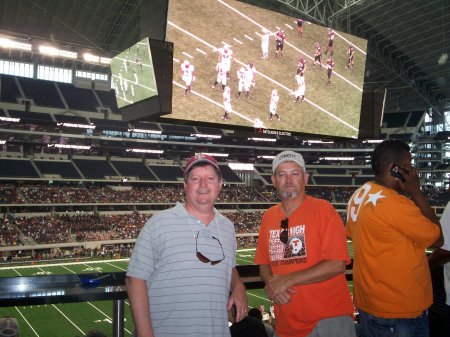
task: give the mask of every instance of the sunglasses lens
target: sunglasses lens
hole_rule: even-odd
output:
[[[280,241],[285,244],[287,244],[288,240],[288,218],[285,218],[281,220],[281,222],[280,226],[282,230],[280,233]]]
[[[280,240],[282,243],[287,244],[288,240],[288,234],[287,230],[282,230],[280,234]]]

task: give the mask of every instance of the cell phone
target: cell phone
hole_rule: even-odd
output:
[[[394,164],[390,170],[390,174],[395,177],[402,181],[404,183],[406,181],[404,176],[398,170],[400,166],[396,164]]]

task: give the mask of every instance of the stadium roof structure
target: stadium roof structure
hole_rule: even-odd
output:
[[[385,112],[428,111],[438,123],[443,121],[439,119],[446,110],[450,109],[450,61],[445,60],[450,44],[450,2],[446,0],[371,0],[318,0],[312,1],[290,0],[242,0],[245,2],[287,14],[368,39],[369,45],[364,88],[378,92],[388,91]],[[113,56],[139,40],[142,27],[151,22],[159,25],[159,35],[164,37],[165,23],[159,12],[151,9],[168,5],[166,0],[4,0],[0,4],[0,33],[10,32],[28,39],[39,39],[64,43],[77,48],[86,48],[105,56]],[[0,49],[0,56],[19,59],[25,57],[23,52],[16,54]],[[147,12],[143,16],[143,9]]]

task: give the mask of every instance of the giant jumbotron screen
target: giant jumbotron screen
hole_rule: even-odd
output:
[[[288,16],[237,1],[227,0],[191,0],[188,4],[182,0],[169,0],[169,6],[166,39],[174,44],[172,113],[163,117],[192,122],[223,124],[224,129],[235,126],[289,131],[297,133],[352,138],[358,137],[366,58],[367,40],[311,23],[305,19]],[[254,79],[240,81],[241,74],[249,72],[249,64],[253,65]],[[223,68],[227,69],[225,96],[222,90]],[[277,40],[284,38],[283,50],[276,53]],[[268,38],[268,54],[264,53],[263,48]],[[315,58],[322,50],[320,62]],[[349,51],[354,56],[349,61]],[[297,19],[302,19],[300,27]],[[227,57],[231,61],[228,68]],[[277,97],[273,98],[275,89]]]

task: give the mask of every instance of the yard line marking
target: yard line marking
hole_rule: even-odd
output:
[[[286,23],[285,26],[292,30],[294,29],[291,25]]]
[[[255,40],[246,34],[243,36],[251,41]]]
[[[70,272],[74,274],[76,274],[76,272],[75,272],[69,268],[65,267],[67,266],[62,265],[61,267],[62,267]]]
[[[242,258],[236,257],[236,260],[240,260],[241,261],[253,263],[253,261],[251,260],[246,259]]]
[[[87,263],[84,261],[79,261],[77,262],[53,263],[51,263],[39,265],[39,267],[51,267],[58,266],[77,265],[81,265]],[[130,258],[123,258],[121,259],[105,260],[101,260],[89,261],[90,264],[99,264],[104,263],[109,261],[118,262],[128,262]],[[0,270],[9,270],[33,268],[37,268],[37,266],[33,265],[26,265],[24,266],[4,267],[0,267]],[[23,276],[18,273],[16,270],[16,274],[17,273],[21,276]]]
[[[195,58],[193,56],[185,52],[182,52],[182,54],[192,59]]]
[[[243,43],[243,42],[237,39],[238,38],[233,38],[234,41],[242,45]]]
[[[18,274],[19,276],[23,276],[13,267],[12,266],[12,270]]]
[[[118,269],[124,271],[128,271],[126,269],[116,266],[109,262],[106,262],[106,264],[107,264]]]
[[[39,337],[38,333],[35,330],[26,318],[18,308],[16,305],[15,307],[14,307],[19,314],[27,324],[34,333],[36,337]]]
[[[73,322],[58,308],[53,304],[52,305],[56,310],[60,312],[60,314],[64,317],[79,331],[84,335],[86,334]]]
[[[196,50],[204,55],[206,55],[208,54],[204,51],[198,48],[196,48]]]
[[[85,302],[88,304],[98,311],[103,315],[110,321],[111,321],[112,323],[113,319],[97,307],[90,302]],[[133,333],[132,332],[125,328],[123,329],[129,334]]]
[[[270,302],[270,300],[266,298],[256,295],[250,292],[246,292],[249,294],[247,295],[250,295],[259,299]]]

